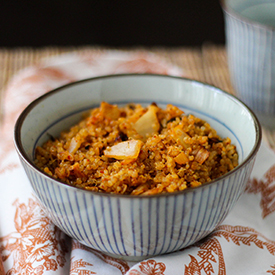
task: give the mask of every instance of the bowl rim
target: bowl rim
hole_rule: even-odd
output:
[[[261,145],[262,135],[261,125],[257,117],[254,113],[248,106],[235,96],[211,84],[196,80],[186,77],[158,74],[146,73],[126,73],[122,74],[111,74],[88,78],[68,83],[51,90],[38,97],[28,104],[20,114],[16,121],[14,128],[14,143],[16,151],[24,162],[33,170],[40,175],[49,179],[55,183],[69,189],[74,189],[85,193],[89,193],[96,196],[102,196],[128,198],[148,199],[154,197],[159,197],[176,196],[195,191],[213,185],[235,173],[252,160],[252,159],[257,153]],[[161,77],[165,78],[178,79],[199,84],[215,90],[219,93],[223,94],[247,109],[253,119],[255,131],[255,142],[251,151],[241,164],[240,164],[232,170],[220,177],[196,187],[189,188],[179,191],[168,193],[162,193],[146,196],[138,195],[105,193],[93,191],[70,185],[67,183],[53,177],[38,168],[28,156],[23,148],[21,140],[21,128],[25,119],[29,113],[35,106],[46,98],[58,92],[71,86],[77,85],[81,83],[99,80],[99,79],[129,77]]]
[[[229,6],[227,2],[229,0],[220,0],[220,5],[223,11],[228,14],[228,15],[233,17],[248,24],[255,26],[272,31],[275,31],[275,27],[271,25],[265,24],[251,19],[234,10],[234,9]]]

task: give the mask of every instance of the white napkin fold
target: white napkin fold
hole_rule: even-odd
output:
[[[0,253],[2,257],[2,263],[6,274],[55,274],[83,274],[168,275],[183,274],[187,275],[218,274],[222,275],[265,274],[275,274],[275,154],[263,143],[261,147],[246,192],[241,198],[225,220],[210,236],[198,243],[181,251],[149,259],[135,263],[116,259],[86,247],[76,241],[71,239],[54,226],[39,207],[24,171],[20,164],[13,145],[13,128],[16,119],[25,106],[38,96],[52,89],[69,82],[95,76],[106,74],[138,72],[143,73],[156,73],[176,75],[183,75],[182,70],[149,53],[144,52],[132,54],[118,51],[111,51],[100,54],[81,54],[71,53],[55,57],[21,71],[12,79],[7,88],[4,105],[5,116],[0,139],[0,202]],[[0,275],[4,274],[0,262]]]

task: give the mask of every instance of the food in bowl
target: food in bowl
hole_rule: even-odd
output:
[[[238,154],[235,147],[231,142],[230,138],[221,138],[213,128],[205,121],[191,114],[186,114],[179,108],[169,103],[164,110],[155,103],[145,107],[139,104],[128,104],[122,108],[102,101],[100,107],[92,109],[89,115],[68,131],[61,133],[59,138],[54,138],[49,140],[41,146],[37,146],[35,163],[39,168],[48,174],[71,185],[94,191],[120,194],[141,195],[152,195],[160,193],[167,193],[179,191],[198,186],[218,178],[235,168],[238,164]]]

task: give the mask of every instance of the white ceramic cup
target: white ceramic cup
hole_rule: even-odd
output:
[[[238,97],[245,103],[255,112],[263,126],[271,129],[275,129],[275,0],[222,0],[221,4],[224,12],[225,22],[226,45],[227,49],[229,69],[232,83]]]

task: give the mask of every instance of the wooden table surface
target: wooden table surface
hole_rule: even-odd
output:
[[[185,75],[190,78],[208,83],[224,90],[230,93],[235,94],[234,90],[230,82],[225,47],[221,45],[206,44],[201,47],[193,48],[182,47],[174,48],[126,48],[120,48],[119,50],[130,52],[143,51],[148,51],[183,69]],[[14,48],[10,49],[4,48],[0,48],[0,104],[3,105],[3,95],[10,79],[20,70],[28,66],[36,64],[42,59],[46,59],[56,55],[68,52],[102,52],[113,49],[107,48],[91,46],[83,46],[81,47],[56,47],[34,48]],[[263,128],[263,135],[264,139],[271,147],[275,149],[275,135]]]

